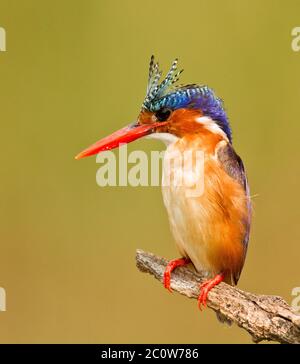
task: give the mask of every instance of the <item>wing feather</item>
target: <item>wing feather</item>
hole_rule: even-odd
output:
[[[249,240],[251,220],[251,215],[252,211],[249,186],[245,170],[244,165],[241,159],[235,151],[231,144],[227,143],[226,145],[222,145],[217,151],[217,156],[218,160],[221,164],[226,173],[240,184],[243,188],[245,192],[245,196],[247,200],[247,205],[248,213],[246,218],[243,222],[245,228],[245,232],[244,237],[242,242],[244,247],[244,254],[246,255]],[[233,278],[237,282],[240,276],[237,276]]]

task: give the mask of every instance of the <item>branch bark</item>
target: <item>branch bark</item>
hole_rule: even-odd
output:
[[[296,314],[290,306],[280,296],[260,295],[246,292],[225,283],[221,283],[208,294],[207,306],[245,330],[251,335],[254,342],[259,342],[263,340],[271,340],[283,343],[300,343],[300,315]],[[172,272],[171,284],[171,288],[175,291],[190,298],[198,298],[199,292],[199,286],[205,279],[204,275],[196,272],[187,267],[180,267]],[[136,262],[137,266],[140,271],[149,273],[162,282],[165,268],[168,262],[167,260],[150,253],[141,250],[137,250],[136,255]]]

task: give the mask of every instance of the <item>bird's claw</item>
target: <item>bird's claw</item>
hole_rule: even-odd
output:
[[[200,293],[198,297],[198,307],[202,312],[202,305],[204,308],[207,307],[207,302],[208,294],[212,288],[219,284],[219,283],[223,281],[224,277],[224,275],[223,274],[219,274],[215,276],[215,277],[204,282],[200,285]]]
[[[176,268],[180,266],[183,266],[190,263],[190,260],[187,258],[179,258],[181,259],[176,259],[169,261],[167,265],[164,273],[163,282],[165,288],[169,290],[168,291],[172,293],[171,284],[171,272]]]
[[[172,290],[170,286],[171,275],[169,271],[168,273],[167,269],[164,273],[163,282],[165,288],[171,293],[172,293]]]

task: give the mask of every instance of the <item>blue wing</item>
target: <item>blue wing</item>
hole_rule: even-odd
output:
[[[248,211],[247,218],[243,221],[245,228],[245,233],[243,241],[244,249],[244,254],[246,255],[249,240],[251,220],[251,213],[252,211],[251,204],[249,187],[245,170],[244,165],[241,159],[237,154],[230,143],[229,143],[224,146],[220,147],[217,152],[217,157],[222,166],[226,173],[239,183],[243,188],[245,192],[245,196],[247,200],[247,205]],[[239,277],[234,277],[236,283]]]

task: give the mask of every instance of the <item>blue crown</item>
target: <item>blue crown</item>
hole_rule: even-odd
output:
[[[232,138],[230,126],[226,113],[224,109],[222,100],[215,95],[214,91],[206,86],[200,86],[195,84],[174,86],[174,85],[179,79],[179,77],[183,70],[177,71],[177,66],[178,60],[175,59],[169,71],[164,79],[159,83],[162,73],[157,62],[154,61],[154,55],[151,58],[149,69],[149,76],[146,96],[144,101],[142,107],[152,112],[155,112],[162,108],[168,108],[173,110],[181,108],[187,108],[200,109],[204,115],[208,116],[215,121],[226,134],[231,143]]]

